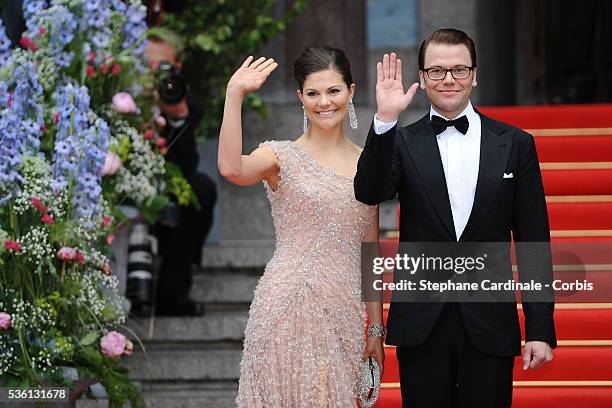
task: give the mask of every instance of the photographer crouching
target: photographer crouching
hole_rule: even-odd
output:
[[[148,30],[145,56],[156,69],[156,86],[159,97],[159,107],[165,120],[164,134],[168,148],[166,159],[179,167],[197,197],[200,207],[171,205],[167,211],[166,222],[160,220],[155,228],[159,244],[159,252],[162,258],[161,268],[157,281],[156,314],[161,315],[186,316],[204,315],[204,305],[189,298],[192,281],[192,263],[200,264],[203,245],[212,225],[214,207],[217,195],[215,183],[206,175],[197,172],[199,158],[195,133],[202,116],[202,112],[181,74],[182,60],[184,45],[179,36],[170,30],[162,27],[156,27]]]

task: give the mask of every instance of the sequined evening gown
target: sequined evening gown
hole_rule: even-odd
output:
[[[362,239],[374,220],[375,208],[356,201],[353,188],[353,179],[336,174],[313,159],[293,141],[272,141],[261,144],[274,149],[280,164],[280,180],[276,192],[264,181],[276,231],[276,250],[256,288],[246,329],[238,395],[236,402],[239,408],[343,408],[356,407],[358,369],[365,345],[365,307],[361,301],[360,280],[360,247]]]

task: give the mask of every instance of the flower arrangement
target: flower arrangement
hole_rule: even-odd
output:
[[[127,370],[118,365],[118,359],[132,354],[134,346],[126,337],[124,300],[118,291],[118,282],[111,269],[113,231],[123,218],[118,205],[129,200],[151,221],[173,195],[180,204],[194,203],[195,196],[177,168],[163,160],[168,147],[158,132],[165,123],[156,115],[152,94],[153,76],[143,57],[146,10],[139,0],[23,0],[23,14],[27,28],[18,47],[12,50],[4,28],[0,22],[0,383],[8,387],[30,387],[43,384],[75,386],[64,373],[64,367],[76,367],[80,378],[99,380],[107,390],[110,407],[120,407],[129,400],[134,407],[145,406],[139,389],[129,380]]]

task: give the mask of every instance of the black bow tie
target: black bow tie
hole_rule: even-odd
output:
[[[437,135],[445,131],[449,127],[454,127],[463,134],[467,134],[466,133],[469,127],[469,121],[465,115],[453,120],[447,120],[439,116],[432,115],[431,120],[431,125],[434,132]]]

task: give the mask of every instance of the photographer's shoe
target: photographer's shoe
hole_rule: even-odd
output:
[[[190,300],[185,300],[172,303],[162,303],[157,305],[156,308],[155,314],[159,316],[202,316],[205,314],[204,305],[203,303]]]

